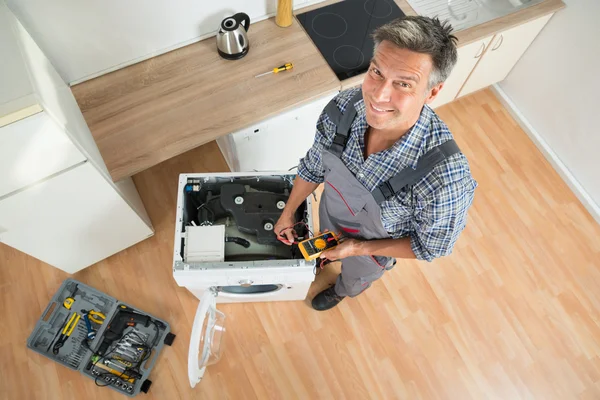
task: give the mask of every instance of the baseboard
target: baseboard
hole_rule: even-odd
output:
[[[600,206],[591,197],[567,167],[548,144],[529,122],[506,93],[495,83],[492,87],[493,92],[515,120],[527,134],[541,152],[566,183],[595,220],[600,224]]]

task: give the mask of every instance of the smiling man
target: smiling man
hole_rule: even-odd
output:
[[[315,142],[300,163],[295,184],[283,213],[275,228],[279,239],[291,245],[296,235],[292,228],[294,211],[320,184],[325,183],[319,211],[321,229],[342,232],[345,238],[339,246],[323,253],[321,258],[342,261],[342,270],[335,285],[318,294],[312,301],[313,309],[324,310],[332,308],[346,296],[354,297],[362,292],[396,264],[396,259],[417,259],[430,261],[449,254],[466,223],[467,211],[471,205],[477,184],[472,177],[467,159],[460,151],[447,127],[427,104],[436,98],[457,60],[456,38],[451,34],[452,28],[436,19],[410,16],[398,19],[374,31],[375,52],[362,86],[341,92],[326,107],[318,120]]]

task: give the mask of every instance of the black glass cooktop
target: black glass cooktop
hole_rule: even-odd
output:
[[[340,80],[344,80],[367,71],[373,52],[374,42],[370,36],[376,28],[390,21],[405,15],[393,0],[347,0],[298,15],[297,18],[328,63]]]

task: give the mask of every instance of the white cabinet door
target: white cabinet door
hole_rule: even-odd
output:
[[[97,262],[130,246],[152,235],[152,231],[100,173],[87,161],[60,174],[0,200],[0,241],[67,272],[73,273]]]
[[[507,30],[495,35],[487,50],[460,92],[458,96],[463,96],[501,81],[505,78],[551,17],[551,14]]]
[[[493,36],[488,37],[458,48],[458,61],[451,74],[446,81],[442,89],[437,97],[430,105],[433,109],[454,100],[470,74],[477,63],[481,58],[490,42]]]
[[[41,112],[0,128],[0,189],[0,198],[16,190],[20,189],[81,162],[86,159],[83,155],[54,121],[45,112]]]
[[[233,172],[268,171],[285,171],[298,165],[299,160],[303,157],[313,144],[317,120],[326,105],[337,93],[331,93],[326,96],[290,111],[285,112],[277,116],[217,140],[220,148]]]

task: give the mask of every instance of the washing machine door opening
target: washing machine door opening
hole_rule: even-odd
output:
[[[219,286],[218,291],[225,293],[237,294],[248,295],[259,295],[268,293],[272,293],[280,290],[285,286],[281,284],[261,284],[263,285],[233,286]]]

